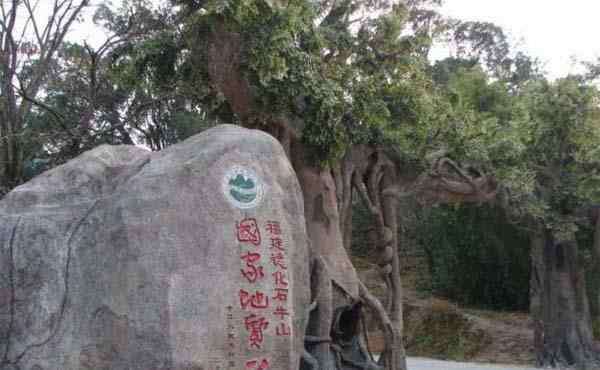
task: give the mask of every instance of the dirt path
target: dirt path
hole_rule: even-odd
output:
[[[439,299],[419,299],[411,297],[404,302],[406,307],[416,314],[411,315],[411,319],[420,320],[423,316],[427,321],[437,317],[440,322],[439,325],[445,325],[445,320],[456,321],[459,316],[467,322],[461,326],[461,331],[466,329],[470,333],[475,333],[470,340],[477,342],[481,337],[482,347],[472,343],[472,347],[478,347],[476,351],[470,352],[467,357],[468,361],[483,363],[517,364],[521,366],[528,366],[534,363],[535,359],[533,344],[533,333],[528,315],[524,313],[513,313],[463,309],[447,301]],[[452,331],[442,331],[438,334],[453,336],[460,335]],[[415,353],[416,356],[430,356],[426,353]],[[470,338],[462,331],[463,338]],[[411,328],[411,324],[407,324],[406,329]],[[430,324],[425,330],[432,328]],[[418,333],[410,333],[414,336]]]
[[[473,360],[480,362],[505,363],[530,364],[534,362],[535,357],[533,345],[533,331],[529,326],[529,321],[526,315],[513,314],[509,321],[498,319],[492,319],[468,313],[462,313],[474,327],[485,331],[492,339],[488,346],[484,347],[480,352],[476,354]]]
[[[514,364],[515,369],[526,368],[535,362],[535,355],[533,347],[533,330],[527,313],[503,312],[469,309],[458,306],[446,300],[432,297],[421,299],[414,288],[414,283],[407,283],[405,278],[404,294],[404,326],[405,344],[409,356],[414,356],[415,361],[427,357],[493,364]],[[374,352],[380,352],[384,347],[383,337],[377,325],[371,320],[369,327],[369,347]],[[370,289],[376,292],[384,291],[377,274],[372,270],[360,271],[361,279],[367,282]],[[471,369],[471,367],[460,366],[456,369]],[[511,369],[503,365],[497,369]],[[449,366],[448,370],[455,369]]]

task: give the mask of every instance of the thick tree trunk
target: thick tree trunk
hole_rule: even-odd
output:
[[[350,296],[354,298],[358,298],[358,278],[355,270],[344,247],[343,238],[340,228],[340,219],[336,194],[336,185],[329,169],[316,166],[305,160],[303,144],[295,141],[292,146],[291,161],[299,180],[303,192],[305,208],[305,214],[308,235],[316,252],[320,255],[329,271],[332,280]]]
[[[579,260],[578,245],[573,241],[557,243],[549,230],[540,228],[532,238],[531,260],[532,264],[531,288],[531,305],[530,310],[534,324],[534,344],[536,352],[537,365],[557,367],[564,366],[575,366],[579,369],[600,369],[600,355],[595,352],[591,329],[591,322],[583,268]]]
[[[364,296],[364,287],[359,291],[360,283],[353,265],[344,246],[344,238],[340,213],[340,209],[344,212],[344,217],[351,217],[351,187],[346,186],[350,181],[348,177],[340,183],[340,175],[350,174],[352,166],[346,165],[343,172],[338,172],[338,179],[334,178],[330,169],[317,166],[306,160],[304,145],[298,140],[291,139],[290,151],[292,164],[297,174],[302,190],[304,198],[307,233],[315,255],[311,285],[314,300],[317,304],[316,309],[311,313],[306,338],[307,347],[319,365],[321,370],[347,369],[344,364],[345,358],[339,347],[330,336],[334,324],[333,319],[339,308],[356,302]],[[389,342],[390,359],[404,364],[403,348],[401,341],[401,330],[402,324],[401,320],[392,320],[389,328],[396,340]],[[344,203],[340,208],[338,203],[339,186],[345,187],[341,198]],[[405,366],[399,367],[390,363],[385,369],[392,370],[406,370]],[[365,362],[360,362],[365,369],[372,368]],[[350,365],[350,368],[364,369]],[[375,300],[371,295],[370,304]]]
[[[313,370],[330,369],[335,369],[335,359],[330,349],[331,343],[330,331],[334,314],[334,305],[332,301],[333,297],[332,291],[331,278],[325,265],[321,258],[315,256],[311,270],[311,301],[316,303],[315,307],[309,314],[308,328],[306,328],[305,345],[308,356],[314,359],[314,365],[309,363],[301,364],[301,369]]]
[[[348,150],[346,154],[338,164],[332,168],[332,174],[335,181],[340,223],[340,228],[343,238],[344,246],[347,251],[350,251],[352,240],[352,208],[353,200],[352,177],[354,173],[356,165],[353,156],[354,150]]]

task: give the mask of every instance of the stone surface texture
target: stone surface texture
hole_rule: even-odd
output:
[[[307,307],[310,299],[309,258],[301,191],[293,170],[278,142],[266,133],[223,124],[155,154],[134,146],[101,146],[20,186],[6,196],[0,204],[0,369],[45,370],[160,370],[201,370],[256,369],[297,369],[302,351]],[[224,190],[224,179],[233,167],[252,170],[262,185],[262,198],[254,208],[240,209],[228,199]],[[276,288],[287,289],[287,303],[282,295],[275,299]],[[280,230],[266,227],[269,221],[279,222]],[[278,251],[272,245],[275,238],[283,240]],[[256,229],[250,227],[254,219],[262,240],[258,243]],[[269,257],[280,251],[277,265]]]

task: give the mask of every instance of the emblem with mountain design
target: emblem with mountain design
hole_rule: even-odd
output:
[[[263,194],[263,186],[262,182],[252,170],[238,166],[235,166],[225,173],[222,184],[225,196],[235,207],[242,209],[254,208],[261,202]]]

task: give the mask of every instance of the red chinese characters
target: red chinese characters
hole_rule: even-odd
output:
[[[250,346],[255,348],[260,349],[264,340],[264,331],[268,328],[269,324],[267,320],[264,317],[255,315],[256,314],[251,314],[245,318],[245,325],[246,329],[249,333],[248,341]]]
[[[255,294],[252,294],[240,288],[239,296],[240,300],[240,305],[242,309],[254,308],[255,309],[263,309],[269,307],[269,297],[257,290]]]
[[[251,360],[246,362],[246,370],[264,370],[269,369],[269,361],[266,359],[263,359],[259,360]]]
[[[264,236],[267,241],[261,249],[261,231],[256,219],[247,217],[236,223],[236,236],[238,241],[246,244],[241,245],[242,250],[240,257],[242,264],[241,274],[247,282],[256,285],[250,289],[246,286],[239,289],[238,295],[240,308],[247,312],[243,324],[247,332],[247,347],[261,354],[263,347],[270,345],[271,341],[264,341],[269,334],[278,337],[288,337],[292,335],[291,314],[288,309],[289,282],[287,272],[287,258],[284,237],[280,223],[276,221],[265,221],[263,231],[267,233]],[[265,370],[271,368],[271,358],[260,358],[249,359],[244,362],[246,370]],[[273,287],[272,292],[261,290],[266,282]],[[264,260],[260,259],[268,252]]]
[[[276,221],[267,221],[266,228],[270,235],[281,235],[281,232],[280,223]]]
[[[286,316],[289,316],[289,313],[287,309],[281,306],[278,306],[274,312],[273,314],[276,316],[280,316],[279,317],[280,320],[284,320]]]
[[[256,219],[252,218],[246,218],[236,224],[237,233],[237,237],[238,241],[243,242],[247,242],[251,243],[256,246],[259,246],[261,243],[261,237],[259,228]]]
[[[240,257],[246,264],[246,268],[241,270],[242,275],[251,283],[255,283],[259,279],[264,277],[263,266],[257,266],[256,264],[262,256],[258,253],[247,252]]]
[[[284,252],[285,250],[283,245],[283,241],[282,239],[278,237],[275,237],[270,239],[270,249],[273,250],[280,250],[278,251]]]
[[[284,271],[277,271],[272,274],[275,281],[275,284],[276,288],[287,288],[289,284],[285,273]]]
[[[287,322],[280,322],[276,327],[276,335],[279,336],[290,336],[291,334],[291,329]]]
[[[278,268],[285,270],[287,270],[287,267],[285,263],[285,256],[283,252],[277,252],[275,253],[271,253],[270,259],[273,265]]]
[[[274,294],[272,297],[273,300],[276,300],[282,302],[287,302],[288,294],[288,289],[286,288],[275,288],[274,290]]]
[[[282,231],[279,222],[275,221],[267,221],[267,229],[270,239],[270,262],[277,269],[272,274],[274,285],[272,300],[278,302],[277,306],[273,312],[273,316],[276,317],[275,335],[279,337],[284,337],[291,336],[292,331],[289,322],[290,313],[287,308],[288,290],[289,285],[287,273],[286,250],[282,236]]]

